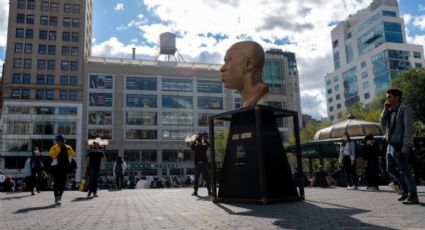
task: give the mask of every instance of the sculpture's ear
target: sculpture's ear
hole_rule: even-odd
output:
[[[251,71],[255,70],[256,66],[256,59],[253,57],[251,56],[247,58],[245,63],[245,67],[247,71]]]

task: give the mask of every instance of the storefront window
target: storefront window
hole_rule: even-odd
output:
[[[90,111],[89,114],[89,124],[94,125],[112,125],[112,112],[110,111]]]
[[[89,96],[89,105],[92,106],[108,107],[112,107],[112,93],[90,93]]]
[[[90,88],[95,89],[112,89],[113,87],[113,77],[109,75],[90,75]]]
[[[112,130],[110,129],[89,129],[88,132],[88,139],[93,139],[98,137],[102,139],[106,139],[111,140],[112,138]]]
[[[145,112],[131,111],[127,111],[126,114],[126,124],[129,125],[156,125],[157,123],[157,113],[155,112]]]
[[[192,80],[186,79],[162,79],[162,90],[164,91],[183,92],[192,92],[193,90]]]
[[[129,129],[131,130],[126,130],[126,139],[129,140],[142,140],[153,139],[157,139],[157,130],[147,130]]]
[[[156,78],[140,77],[128,77],[127,76],[126,81],[127,90],[157,90],[157,80]]]
[[[161,118],[162,116],[162,125],[169,125],[188,126],[192,126],[193,124],[193,115],[192,113],[176,112],[163,112]]]

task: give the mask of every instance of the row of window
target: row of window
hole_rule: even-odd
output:
[[[125,132],[125,140],[157,140],[159,139],[158,135],[159,131],[155,129],[126,129]],[[161,133],[160,139],[165,140],[184,140],[185,137],[193,135],[194,130],[162,130]],[[112,140],[112,129],[88,129],[88,138],[93,139],[99,137],[105,139]]]
[[[38,49],[38,54],[41,55],[47,55],[45,54],[52,55],[56,55],[56,45],[51,45],[39,44]],[[29,43],[24,44],[22,43],[15,43],[15,53],[19,53],[32,54],[33,52],[33,45]],[[61,51],[62,56],[70,56],[68,55],[74,56],[78,56],[79,54],[79,47],[62,46],[62,53]]]
[[[58,22],[58,17],[56,16],[40,16],[40,25],[51,26],[57,26]],[[68,27],[79,28],[80,24],[80,22],[79,18],[75,18],[65,17],[64,16],[62,26],[64,27]]]
[[[38,59],[37,62],[37,69],[42,70],[56,70],[56,61],[54,60],[50,60]],[[74,72],[78,71],[78,61],[61,61],[60,64],[60,70],[63,71],[70,71]],[[25,59],[15,58],[14,61],[14,68],[18,68],[31,69],[32,67],[32,59]]]
[[[29,29],[17,28],[15,34],[15,38],[20,39],[33,39],[34,35],[34,31],[33,29]],[[39,32],[39,37],[37,37],[41,40],[45,40],[56,41],[57,39],[57,32],[55,31],[41,30]],[[62,32],[62,41],[68,42],[70,41],[75,42],[79,42],[80,36],[79,32]]]
[[[13,74],[12,82],[15,84],[31,84],[31,75],[27,73],[22,74],[16,73]],[[44,75],[41,74],[37,75],[36,83],[39,85],[47,84],[48,85],[54,85],[55,83],[55,75]],[[62,75],[60,78],[60,85],[69,85],[76,86],[78,81],[78,80],[77,76],[72,76]]]
[[[20,106],[6,106],[7,114],[15,114],[13,115],[19,114],[23,114],[48,115],[77,115],[77,108],[75,107],[50,107],[40,106],[42,107],[36,106],[32,107],[24,106],[26,107]]]
[[[54,90],[35,90],[35,99],[40,100],[54,100],[55,95]],[[11,98],[14,99],[31,99],[31,90],[29,89],[12,89],[12,94]],[[77,99],[77,92],[75,91],[61,91],[60,94],[60,100],[65,100],[76,101]]]
[[[162,108],[187,109],[193,109],[193,96],[166,95],[162,95]],[[126,97],[126,107],[149,108],[157,108],[157,95],[147,95],[127,94]],[[198,96],[197,101],[198,109],[223,110],[223,98],[219,97],[202,96]],[[113,93],[89,93],[89,106],[112,107],[113,97]]]
[[[55,2],[48,2],[45,1],[41,2],[40,7],[41,11],[59,12],[59,3]],[[17,3],[17,8],[19,9],[23,9],[34,10],[36,6],[35,1],[36,0],[18,0]],[[80,5],[78,4],[73,4],[65,3],[63,6],[63,12],[66,13],[70,13],[79,14],[80,12]]]

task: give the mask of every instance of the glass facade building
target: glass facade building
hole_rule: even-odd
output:
[[[399,13],[398,2],[395,0],[374,0],[368,7],[358,12],[336,26],[331,32],[333,53],[334,71],[325,75],[325,81],[328,116],[335,123],[344,119],[341,112],[357,103],[367,104],[372,100],[374,96],[382,93],[389,88],[392,80],[398,76],[404,71],[410,68],[421,68],[424,64],[423,53],[423,45],[406,44],[406,36],[404,23]],[[342,94],[336,90],[344,86],[344,93]]]

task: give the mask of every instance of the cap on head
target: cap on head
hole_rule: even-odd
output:
[[[62,143],[65,139],[64,135],[62,134],[58,134],[57,136],[56,134],[55,140],[58,141],[62,141]]]

